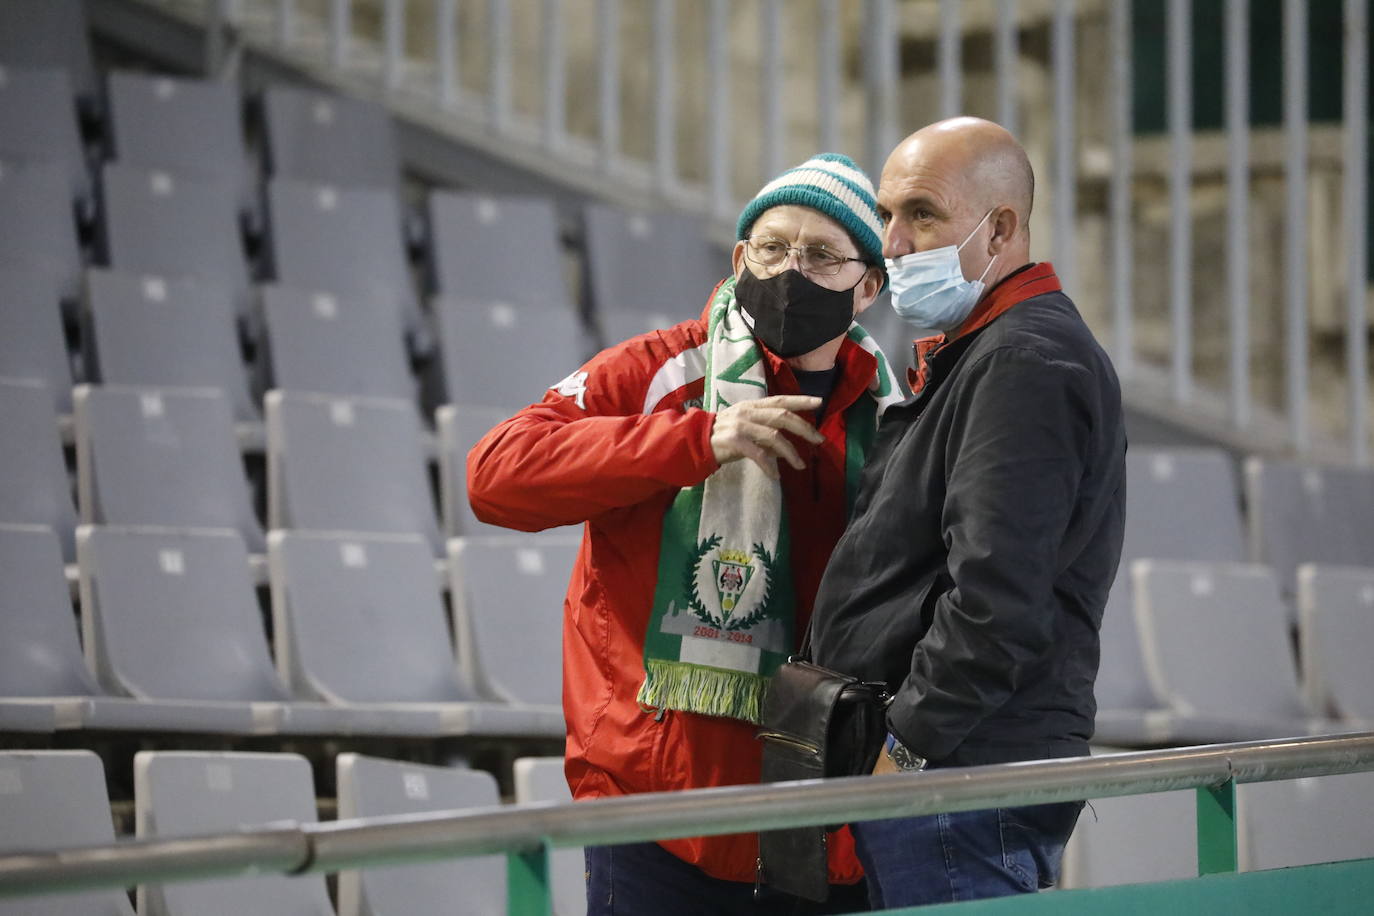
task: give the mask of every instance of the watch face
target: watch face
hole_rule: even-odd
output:
[[[893,762],[901,770],[922,770],[926,764],[925,759],[913,753],[899,742],[894,741],[890,756]]]

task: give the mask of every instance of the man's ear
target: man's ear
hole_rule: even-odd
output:
[[[995,256],[1001,253],[1011,241],[1015,238],[1021,227],[1020,219],[1014,208],[1007,206],[1001,206],[992,216],[993,231],[989,239],[988,248],[988,256]]]
[[[738,240],[735,245],[732,254],[732,265],[736,279],[738,279],[744,267],[743,261],[746,242],[743,240]]]
[[[874,266],[869,266],[864,276],[855,290],[855,304],[854,313],[855,319],[868,308],[876,299],[883,287],[885,276],[884,272],[881,268]]]

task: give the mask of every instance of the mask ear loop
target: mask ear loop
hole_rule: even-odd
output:
[[[966,238],[958,247],[955,251],[960,251],[972,238],[991,214],[997,209],[994,207],[987,212]],[[978,282],[982,283],[992,266],[1000,255],[1000,251],[997,255],[994,255],[979,278]]]

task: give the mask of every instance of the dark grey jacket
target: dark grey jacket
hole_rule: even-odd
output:
[[[815,602],[813,644],[816,663],[895,687],[887,724],[902,743],[938,765],[966,765],[1086,754],[1093,727],[1101,616],[1119,560],[1123,534],[1125,437],[1118,380],[1108,359],[1065,294],[1052,292],[1019,302],[989,324],[931,354],[929,381],[916,397],[887,411],[863,474],[851,524],[834,551]]]

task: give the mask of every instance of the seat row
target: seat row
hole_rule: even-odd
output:
[[[331,901],[324,875],[251,877],[209,881],[142,885],[135,890],[139,916],[212,916],[249,913],[291,913],[307,916],[383,916],[390,913],[462,912],[471,916],[500,916],[507,912],[506,864],[502,856],[478,856],[424,864],[339,872],[336,901]],[[135,831],[138,838],[166,838],[228,832],[285,821],[313,825],[318,819],[311,764],[295,754],[140,752],[134,758]],[[0,752],[0,853],[108,844],[115,839],[102,761],[89,751]],[[500,806],[496,780],[486,772],[458,767],[436,767],[346,753],[334,759],[339,819],[423,814],[436,811],[489,810]],[[119,890],[0,901],[0,916],[134,916],[127,894]],[[523,758],[515,761],[515,803],[570,802],[560,758]],[[562,916],[585,913],[581,849],[565,849],[554,853],[552,865],[556,912]]]
[[[1374,471],[1249,458],[1245,463],[1244,499],[1231,457],[1216,449],[1134,449],[1128,454],[1126,528],[1121,565],[1102,620],[1102,658],[1097,683],[1097,740],[1108,744],[1141,745],[1203,743],[1356,728],[1374,722],[1374,671],[1362,659],[1374,641],[1374,482]]]
[[[560,637],[563,597],[577,545],[572,539],[543,536],[454,539],[444,569],[453,604],[451,628],[429,547],[421,538],[277,531],[270,538],[271,648],[244,543],[234,531],[89,526],[78,533],[80,639],[55,534],[43,527],[0,525],[0,731],[49,732],[64,730],[254,734],[562,737]]]

